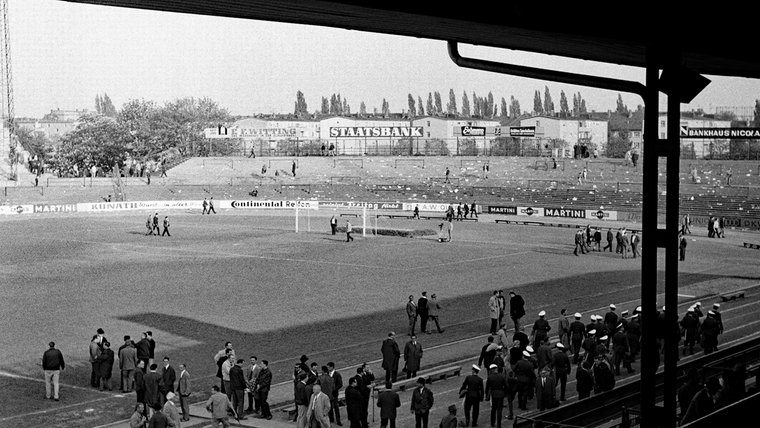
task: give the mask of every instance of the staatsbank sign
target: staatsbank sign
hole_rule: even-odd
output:
[[[330,138],[344,138],[367,137],[423,137],[423,127],[402,127],[391,126],[387,127],[329,127],[329,134]]]

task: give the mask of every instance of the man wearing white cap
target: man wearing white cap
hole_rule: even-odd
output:
[[[491,404],[490,427],[501,427],[502,414],[504,405],[502,404],[507,391],[507,383],[504,374],[498,372],[498,368],[495,364],[489,365],[489,374],[485,384],[485,400],[491,400]]]
[[[630,348],[627,336],[622,323],[618,324],[616,331],[612,338],[613,359],[613,363],[616,375],[620,376],[620,365],[623,364],[627,370],[628,374],[632,374],[634,371],[631,365],[629,356]]]
[[[709,354],[713,352],[717,349],[719,329],[719,325],[713,310],[710,310],[707,317],[701,326],[702,341],[702,345],[705,354]]]
[[[531,336],[534,349],[537,348],[543,340],[543,339],[547,337],[549,332],[551,328],[548,322],[545,318],[546,312],[542,310],[538,313],[539,318],[535,321],[532,329]]]
[[[479,375],[480,368],[476,365],[472,365],[472,374],[467,376],[464,380],[459,392],[460,397],[464,397],[465,426],[469,426],[471,419],[473,423],[473,426],[477,426],[477,423],[479,415],[479,403],[484,399],[484,384],[483,380]]]
[[[596,352],[596,329],[591,329],[588,333],[582,344],[582,347],[585,352],[584,361],[588,361],[590,365],[593,363]]]
[[[565,394],[568,374],[571,372],[571,365],[570,360],[566,353],[567,349],[560,341],[556,345],[558,352],[554,353],[552,360],[552,365],[554,369],[556,380],[560,385],[560,397],[559,401],[565,401]]]
[[[694,344],[696,343],[699,326],[699,322],[695,314],[695,309],[693,305],[687,311],[683,318],[679,322],[681,329],[681,334],[684,338],[683,355],[686,355],[687,347],[689,350],[689,355],[693,355]]]
[[[574,364],[579,364],[579,357],[581,346],[583,341],[586,336],[586,328],[584,324],[580,321],[582,317],[581,313],[575,313],[574,316],[575,320],[571,323],[569,329],[569,333],[571,345],[571,350],[573,354],[573,360]]]
[[[720,305],[721,304],[715,303],[712,310],[714,313],[714,318],[718,321],[719,329],[719,334],[723,334],[723,329],[722,316],[719,311]],[[717,346],[716,349],[717,351]]]
[[[527,410],[527,402],[533,390],[533,386],[535,382],[536,375],[533,366],[529,361],[530,354],[527,350],[522,352],[524,357],[516,362],[514,371],[517,379],[518,404],[518,408],[522,410]]]

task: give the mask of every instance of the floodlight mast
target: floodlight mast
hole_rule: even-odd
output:
[[[665,69],[678,77],[683,71],[681,52],[674,41],[664,46],[653,41],[646,46],[646,84],[618,79],[537,68],[464,57],[459,54],[457,42],[448,41],[449,55],[455,64],[462,67],[498,73],[637,94],[643,99],[645,107],[644,136],[644,151],[650,155],[643,158],[642,232],[646,237],[648,250],[642,252],[641,321],[643,326],[654,326],[657,322],[657,248],[665,248],[665,307],[671,309],[665,312],[667,325],[677,325],[678,262],[679,170],[680,142],[679,138],[680,102],[688,102],[710,82],[700,76],[689,80],[688,88],[682,85],[686,79],[671,78],[664,81],[659,74],[659,62],[664,58]],[[669,328],[665,331],[664,399],[664,414],[656,413],[656,374],[659,364],[659,351],[656,340],[656,329],[645,327],[642,331],[640,426],[676,427],[676,401],[678,346],[677,332]],[[666,229],[658,229],[658,166],[660,158],[665,158],[668,172],[666,179]],[[658,138],[659,91],[667,93],[667,138],[662,140]]]

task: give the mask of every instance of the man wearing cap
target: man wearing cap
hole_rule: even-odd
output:
[[[387,338],[382,342],[381,351],[383,357],[382,362],[382,367],[385,371],[385,382],[396,382],[399,362],[400,358],[400,349],[395,339],[395,332],[389,332]]]
[[[603,317],[600,315],[596,315],[595,320],[596,318],[596,323],[595,327],[597,334],[597,338],[601,339],[601,337],[607,337],[605,340],[605,345],[609,347],[609,336],[611,333],[603,321]]]
[[[44,373],[46,392],[46,399],[54,399],[55,401],[59,401],[59,379],[60,371],[65,369],[65,362],[61,351],[55,348],[55,343],[51,341],[49,344],[49,349],[44,352],[42,359],[42,366]]]
[[[569,333],[571,345],[571,350],[573,354],[573,363],[578,364],[579,362],[581,345],[586,335],[586,329],[584,324],[580,321],[582,317],[581,313],[576,312],[574,315],[575,320],[569,325]]]
[[[719,334],[723,334],[723,329],[722,316],[720,312],[719,313],[720,304],[716,303],[714,304],[713,305],[713,310],[712,308],[714,318],[715,318],[718,323],[719,329]],[[716,345],[716,349],[717,351],[717,347]]]
[[[701,326],[702,344],[705,354],[709,354],[715,351],[717,348],[719,329],[719,324],[715,317],[715,312],[711,309],[708,313],[707,317]]]
[[[628,314],[629,316],[629,311],[627,310],[623,310],[620,314],[620,316],[618,320],[618,323],[622,323],[623,325],[623,329],[627,329],[627,326],[629,321]]]
[[[522,410],[527,410],[527,402],[528,400],[535,382],[536,375],[532,364],[528,359],[531,355],[526,349],[523,353],[523,358],[517,361],[514,371],[517,379],[518,404],[518,408]]]
[[[627,370],[628,374],[635,373],[631,365],[629,355],[630,349],[627,335],[623,327],[623,323],[619,323],[616,329],[616,331],[612,338],[613,358],[613,363],[616,375],[620,376],[620,365],[623,364]]]
[[[585,352],[584,361],[593,362],[596,355],[596,331],[597,330],[593,329],[589,331],[587,336],[582,343],[582,347]]]
[[[456,405],[453,404],[448,407],[448,413],[442,420],[439,425],[439,428],[458,428],[458,421],[456,415]]]
[[[629,360],[632,364],[635,361],[640,349],[641,327],[639,318],[641,317],[638,312],[634,313],[627,325],[626,329],[626,334],[628,338],[630,352],[629,353]]]
[[[586,336],[592,330],[596,330],[597,323],[596,322],[596,315],[592,314],[591,316],[590,314],[590,322],[585,326],[586,330]]]
[[[479,405],[484,397],[484,385],[483,380],[479,375],[480,368],[476,365],[472,365],[472,373],[466,377],[459,391],[459,395],[464,398],[465,426],[469,426],[471,419],[473,423],[472,427],[477,425],[479,414]]]
[[[510,308],[510,316],[513,321],[515,328],[515,332],[521,330],[521,324],[520,320],[525,314],[525,310],[524,308],[525,302],[522,296],[518,295],[513,291],[509,291],[510,298],[509,302]]]
[[[694,314],[699,322],[701,322],[701,319],[704,315],[701,309],[701,302],[696,302],[693,307],[694,309]]]
[[[434,403],[434,399],[432,391],[426,387],[424,378],[420,377],[417,381],[417,388],[414,389],[411,400],[411,405],[410,410],[415,416],[415,428],[427,428],[430,410]]]
[[[560,341],[556,345],[558,352],[554,353],[552,360],[552,365],[554,369],[556,380],[560,385],[560,401],[565,401],[565,396],[567,380],[567,377],[571,371],[571,365],[570,360],[566,353],[567,349]]]
[[[699,322],[696,317],[694,307],[690,307],[679,323],[681,328],[681,335],[684,339],[683,355],[686,355],[687,347],[689,351],[689,355],[693,355],[694,347],[697,340],[699,326]]]
[[[407,373],[407,379],[413,378],[416,374],[420,367],[423,350],[422,345],[417,342],[417,337],[413,335],[410,341],[406,343],[404,351],[404,358],[405,364],[404,369]]]
[[[489,373],[485,385],[485,399],[491,401],[490,423],[491,427],[501,427],[502,414],[504,405],[503,401],[507,391],[507,384],[505,376],[498,371],[498,367],[494,364],[489,367]]]
[[[535,348],[537,348],[543,340],[543,339],[547,337],[549,332],[551,328],[548,322],[545,318],[546,312],[542,310],[538,315],[539,317],[534,323],[531,334],[533,346]]]

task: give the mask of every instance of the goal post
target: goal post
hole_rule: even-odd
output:
[[[409,166],[418,167],[424,169],[425,167],[425,163],[423,158],[402,158],[398,159],[395,159],[394,164],[394,168],[399,168],[399,166]]]
[[[481,168],[485,165],[489,165],[489,160],[464,159],[460,159],[460,169],[469,168]]]
[[[342,158],[334,157],[333,160],[333,168],[337,168],[338,166],[355,167],[362,168],[363,170],[364,164],[364,160],[361,158]]]

